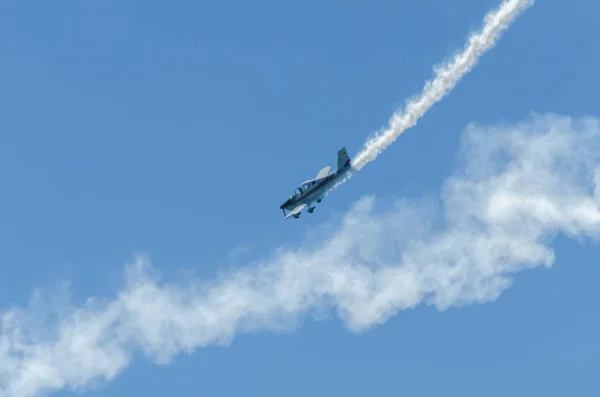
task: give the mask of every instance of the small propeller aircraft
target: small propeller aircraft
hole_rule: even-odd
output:
[[[309,213],[313,212],[315,207],[310,205],[315,201],[319,204],[329,189],[351,169],[351,160],[344,146],[337,151],[337,168],[334,172],[329,173],[331,165],[328,165],[321,169],[315,178],[304,182],[296,188],[292,196],[281,205],[285,219],[293,217],[297,220],[305,207]],[[286,210],[291,212],[286,214]]]

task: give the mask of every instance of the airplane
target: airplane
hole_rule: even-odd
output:
[[[310,205],[315,201],[319,204],[329,189],[351,169],[351,160],[344,146],[337,151],[337,168],[334,172],[329,173],[331,165],[327,165],[320,170],[315,178],[304,182],[297,187],[292,196],[279,207],[283,212],[285,220],[293,216],[297,220],[305,207],[309,213],[313,212],[315,207]]]

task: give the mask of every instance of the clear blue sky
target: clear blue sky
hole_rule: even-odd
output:
[[[300,181],[313,177],[324,164],[335,163],[336,150],[344,144],[353,156],[368,136],[385,124],[393,111],[432,77],[432,67],[461,47],[470,31],[479,27],[486,12],[499,4],[499,0],[465,1],[282,2],[272,1],[173,2],[108,0],[104,1],[6,2],[0,5],[0,207],[0,307],[26,306],[35,288],[52,288],[66,280],[75,305],[92,296],[112,298],[123,285],[124,264],[138,251],[146,252],[164,277],[175,280],[190,272],[201,279],[211,279],[232,265],[243,266],[272,254],[279,247],[300,245],[312,231],[347,211],[361,196],[374,194],[383,203],[398,198],[439,197],[442,185],[456,164],[461,134],[468,123],[520,122],[532,112],[554,112],[570,116],[597,115],[600,25],[596,24],[600,6],[596,1],[540,1],[524,14],[460,84],[382,155],[301,219],[284,221],[278,207]],[[235,396],[376,395],[462,396],[595,395],[600,391],[596,378],[600,364],[597,247],[559,236],[554,245],[557,260],[550,270],[538,268],[516,274],[514,285],[493,302],[443,311],[424,305],[400,313],[363,333],[351,333],[335,316],[324,322],[303,321],[293,332],[238,334],[229,347],[201,348],[190,355],[180,354],[166,367],[138,355],[120,376],[85,391],[91,396]],[[70,396],[72,391],[62,390],[52,395]]]

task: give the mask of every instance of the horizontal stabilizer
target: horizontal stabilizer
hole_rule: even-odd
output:
[[[288,219],[290,217],[299,214],[306,206],[307,208],[307,204],[301,204],[292,210],[284,219]]]
[[[329,173],[331,166],[332,165],[327,165],[320,170],[315,179],[320,179],[326,177]]]

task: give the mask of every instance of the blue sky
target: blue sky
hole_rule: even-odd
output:
[[[313,177],[322,166],[335,162],[336,149],[345,144],[352,157],[371,134],[386,124],[389,116],[432,77],[432,68],[462,47],[470,32],[480,27],[484,15],[500,1],[454,2],[435,0],[415,2],[321,2],[287,3],[271,1],[176,2],[134,1],[4,3],[0,8],[0,167],[2,219],[0,226],[0,295],[5,337],[18,328],[8,324],[16,306],[25,310],[27,328],[52,341],[63,319],[35,326],[41,309],[27,306],[34,290],[43,289],[49,307],[61,307],[62,289],[67,282],[72,307],[81,307],[90,296],[113,301],[117,293],[132,290],[125,284],[124,267],[139,252],[147,253],[163,285],[192,279],[217,284],[221,274],[266,263],[276,270],[289,263],[280,258],[278,248],[326,261],[311,254],[340,229],[358,235],[363,229],[343,226],[342,219],[363,196],[376,196],[375,213],[355,219],[375,219],[384,226],[370,235],[358,260],[380,265],[403,261],[388,250],[396,243],[417,258],[412,241],[422,223],[437,223],[443,210],[415,210],[421,205],[439,207],[452,172],[487,148],[484,143],[473,153],[459,149],[468,124],[475,121],[482,136],[508,137],[510,131],[490,131],[490,126],[529,122],[523,132],[536,129],[531,113],[557,113],[542,123],[556,123],[574,147],[592,147],[599,142],[582,138],[584,129],[564,127],[561,117],[596,116],[600,82],[593,78],[600,65],[595,37],[600,37],[597,2],[540,1],[520,17],[454,90],[374,161],[300,219],[284,221],[278,207],[300,181]],[[600,366],[597,277],[597,221],[568,218],[579,194],[564,197],[544,185],[543,196],[564,206],[561,215],[546,222],[535,218],[552,239],[543,242],[556,254],[552,268],[515,269],[513,284],[490,302],[440,310],[421,301],[357,333],[335,313],[322,322],[300,314],[297,325],[276,333],[263,326],[250,333],[238,333],[228,346],[200,347],[191,354],[175,354],[168,365],[157,364],[136,345],[126,350],[136,355],[113,379],[85,384],[84,396],[161,396],[175,392],[180,396],[302,395],[488,395],[593,395],[600,390],[593,376]],[[578,187],[574,176],[557,172],[548,186]],[[584,155],[549,145],[549,151],[568,163]],[[397,199],[409,200],[408,214],[385,216]],[[15,382],[12,372],[0,362],[0,386]],[[543,167],[540,159],[521,147],[516,156]],[[70,384],[51,395],[71,396]],[[446,228],[431,235],[453,236],[453,227]],[[523,137],[529,148],[545,140]],[[155,316],[171,314],[159,304]],[[534,245],[526,245],[522,255],[532,255]],[[391,290],[411,289],[409,285],[399,285]],[[193,316],[192,305],[182,315]]]

